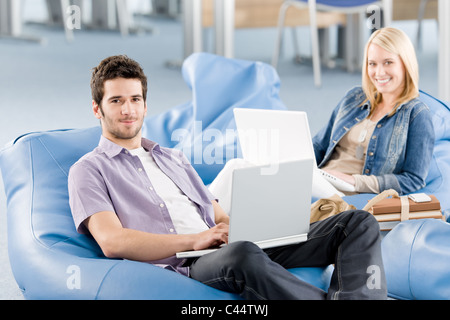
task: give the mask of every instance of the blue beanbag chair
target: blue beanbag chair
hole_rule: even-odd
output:
[[[398,225],[386,235],[382,242],[382,250],[389,295],[397,299],[420,300],[450,300],[450,224],[436,219],[423,219],[406,221]]]
[[[107,259],[92,237],[76,233],[68,201],[67,178],[70,166],[82,156],[97,146],[101,133],[99,126],[85,129],[61,130],[28,134],[18,138],[0,151],[0,164],[7,200],[9,261],[15,278],[26,299],[239,299],[238,295],[217,290],[194,280],[171,271],[145,263],[119,259]],[[207,128],[223,134],[226,129],[235,127],[231,109],[235,106],[279,109],[284,108],[278,97],[279,79],[271,66],[262,63],[234,60],[206,54],[196,54],[189,58],[183,68],[183,74],[193,92],[193,101],[161,115],[148,118],[144,124],[143,131],[145,136],[168,146],[174,146],[173,131],[188,132],[188,141],[181,141],[182,147],[189,151],[189,142],[193,147],[198,139],[206,140],[202,133]],[[298,277],[326,291],[333,271],[331,266],[327,268],[298,268],[289,270]],[[205,182],[211,181],[223,165],[224,157],[217,156],[217,162],[210,165],[202,162],[195,165]],[[237,148],[235,139],[228,141],[216,141],[218,148]],[[194,123],[199,120],[203,127],[202,132],[195,132]]]
[[[192,90],[192,101],[178,106],[158,116],[146,119],[143,132],[144,136],[159,143],[163,146],[182,150],[205,183],[210,184],[222,169],[226,162],[232,158],[241,157],[241,152],[237,142],[236,129],[233,112],[233,108],[250,108],[282,110],[286,108],[279,98],[280,81],[276,72],[271,66],[264,63],[226,58],[206,53],[195,53],[185,60],[182,71],[185,82]]]
[[[422,190],[416,191],[436,195],[440,202],[443,210],[447,218],[449,218],[450,212],[450,105],[439,100],[426,93],[421,91],[420,98],[430,109],[432,114],[432,119],[435,132],[435,145],[428,175],[426,179],[426,185]]]

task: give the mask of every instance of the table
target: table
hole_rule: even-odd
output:
[[[184,54],[184,58],[186,58],[193,53],[203,51],[202,21],[202,0],[184,0],[183,5],[184,5],[183,12],[183,22]]]
[[[234,26],[235,0],[214,0],[214,18],[215,40],[215,53],[232,59],[234,55]],[[184,26],[184,58],[195,52],[199,52],[203,51],[202,31],[202,0],[184,0],[183,4],[184,6],[183,14]]]
[[[450,22],[448,18],[450,15],[450,0],[438,0],[439,42],[438,76],[439,98],[446,101],[450,101]],[[234,52],[234,12],[235,0],[214,0],[215,36],[215,53],[226,57],[233,58]],[[184,0],[185,10],[184,9],[185,26],[184,30],[185,50],[184,54],[187,58],[191,53],[202,51],[202,22],[201,18],[202,10],[202,5],[201,0]]]

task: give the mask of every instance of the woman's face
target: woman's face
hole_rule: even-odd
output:
[[[405,83],[405,68],[401,58],[397,55],[387,51],[375,44],[370,44],[368,51],[368,75],[374,85],[384,98],[395,99],[400,96],[403,91]]]

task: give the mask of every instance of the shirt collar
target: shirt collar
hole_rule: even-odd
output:
[[[100,141],[99,143],[100,151],[105,153],[109,158],[112,158],[116,156],[126,149],[101,135]],[[161,153],[160,147],[158,143],[152,141],[145,138],[142,138],[141,142],[141,146],[148,151],[152,151],[152,150],[158,153]]]
[[[372,107],[370,101],[366,101],[361,107],[361,110],[368,109],[370,111]],[[401,109],[408,103],[414,100],[414,99],[407,102],[405,102],[401,104],[396,108],[395,113],[399,111]]]
[[[361,105],[361,109],[369,109],[370,111],[371,107],[371,104],[369,100],[368,100],[363,104]]]

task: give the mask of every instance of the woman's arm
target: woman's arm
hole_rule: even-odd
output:
[[[326,154],[326,152],[330,143],[331,138],[331,134],[335,119],[336,109],[333,113],[326,126],[321,129],[313,138],[312,140],[316,163],[319,165],[323,160]]]
[[[405,155],[403,162],[403,166],[391,174],[379,175],[377,177],[381,191],[389,189],[394,189],[402,194],[407,194],[418,190],[426,186],[426,179],[433,154],[435,138],[434,129],[432,122],[431,115],[427,108],[424,108],[412,118],[409,125],[406,148]]]
[[[360,179],[359,183],[363,186],[364,190],[356,189],[357,192],[373,192],[377,189],[381,192],[388,189],[393,189],[402,194],[408,194],[424,187],[430,162],[431,162],[434,145],[434,131],[430,115],[427,110],[421,110],[412,120],[409,125],[405,156],[402,160],[403,166],[395,172],[386,174],[370,175],[376,179],[377,188],[366,188],[374,185],[375,181],[371,181],[369,186],[365,180],[368,176],[350,175],[334,170],[325,170],[331,174],[353,185],[357,185],[356,177]],[[378,152],[385,152],[385,150],[381,150]]]
[[[320,165],[323,161],[326,155],[329,148],[332,144],[332,135],[336,128],[337,122],[339,122],[338,118],[342,117],[342,114],[347,114],[351,110],[358,107],[364,99],[365,95],[364,95],[361,87],[354,87],[347,92],[334,109],[327,123],[312,139],[315,156],[317,165]]]

